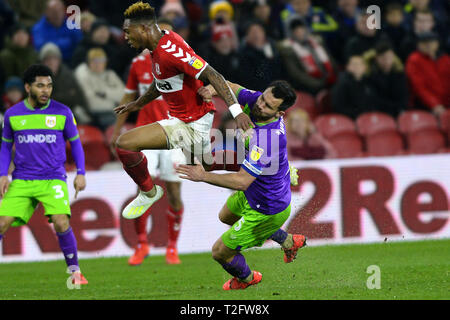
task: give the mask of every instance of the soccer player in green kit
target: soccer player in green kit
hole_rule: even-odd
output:
[[[219,214],[219,219],[232,227],[216,241],[212,249],[212,256],[224,269],[234,277],[226,282],[223,286],[224,290],[244,289],[261,281],[263,275],[259,272],[250,270],[241,251],[248,248],[262,245],[269,238],[279,243],[285,252],[284,261],[288,263],[294,260],[298,250],[306,244],[305,236],[298,234],[289,234],[280,228],[289,217],[291,209],[290,203],[291,199],[290,183],[293,172],[290,168],[287,156],[287,147],[286,132],[283,120],[284,111],[295,103],[296,95],[291,86],[286,81],[275,81],[263,92],[248,90],[236,84],[229,82],[230,87],[236,96],[239,102],[256,126],[245,147],[245,158],[237,173],[217,174],[205,171],[202,165],[191,166],[187,165],[180,165],[177,170],[181,178],[193,181],[201,181],[221,187],[238,190],[230,196]],[[198,93],[207,101],[215,92],[211,85],[199,89]]]
[[[76,285],[87,284],[87,280],[81,273],[78,263],[76,240],[69,223],[70,207],[65,168],[66,154],[65,150],[66,140],[70,141],[72,153],[77,167],[77,175],[74,180],[75,196],[86,187],[85,172],[85,159],[74,116],[68,107],[56,101],[50,99],[53,87],[51,70],[44,65],[32,65],[24,73],[25,88],[28,96],[25,100],[13,106],[5,112],[2,141],[0,153],[0,194],[2,199],[0,206],[0,242],[10,226],[16,227],[27,224],[39,202],[41,202],[45,210],[45,214],[53,224],[67,265],[72,275],[72,283]],[[8,170],[11,160],[11,151],[14,143],[16,148],[14,162],[15,168],[12,174],[12,183],[8,177]]]

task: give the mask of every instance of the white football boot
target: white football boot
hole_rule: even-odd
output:
[[[164,192],[163,188],[155,184],[156,190],[156,194],[152,197],[148,197],[144,192],[140,191],[137,197],[131,202],[126,206],[122,213],[122,216],[127,219],[134,219],[138,218],[144,214],[151,206],[163,196]]]

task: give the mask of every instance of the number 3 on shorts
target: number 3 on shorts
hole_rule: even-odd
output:
[[[54,197],[56,199],[58,199],[64,197],[64,191],[62,190],[62,186],[60,185],[56,185],[52,187],[55,190],[56,194]]]

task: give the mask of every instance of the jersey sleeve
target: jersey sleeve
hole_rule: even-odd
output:
[[[138,91],[138,79],[136,71],[136,64],[134,63],[132,63],[128,77],[125,89],[125,93],[134,93]]]
[[[11,143],[13,142],[13,132],[11,126],[9,116],[6,112],[2,126],[2,141],[8,142]]]
[[[239,104],[243,106],[248,105],[251,110],[258,98],[262,93],[258,91],[254,91],[243,88],[240,88],[238,92],[237,93],[237,97]]]
[[[79,139],[79,136],[77,128],[77,124],[75,118],[70,110],[68,110],[64,129],[63,133],[65,139],[71,141],[71,142],[77,139]]]
[[[246,156],[242,164],[242,168],[248,172],[252,176],[256,177],[263,174],[264,169],[267,165],[267,159],[266,154],[267,150],[264,150],[260,145],[259,147],[257,132],[254,133],[249,143],[248,148],[248,152],[246,152]]]
[[[192,77],[198,79],[208,64],[205,60],[195,53],[193,49],[184,41],[177,41],[173,43],[168,43],[162,46],[163,50],[166,52],[165,56],[168,62],[172,64],[174,68],[183,73]]]

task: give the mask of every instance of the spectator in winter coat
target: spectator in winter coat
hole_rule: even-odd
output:
[[[417,50],[409,56],[406,65],[406,71],[411,89],[412,97],[412,102],[414,107],[424,107],[430,109],[438,116],[445,111],[445,109],[450,107],[450,57],[448,54],[439,52],[439,38],[437,34],[433,33],[421,33],[418,38]]]
[[[304,21],[299,18],[291,21],[290,28],[291,37],[281,42],[279,47],[280,55],[289,78],[290,82],[295,89],[308,92],[312,94],[316,94],[322,89],[330,87],[336,80],[336,73],[329,55],[323,46],[311,36]]]

